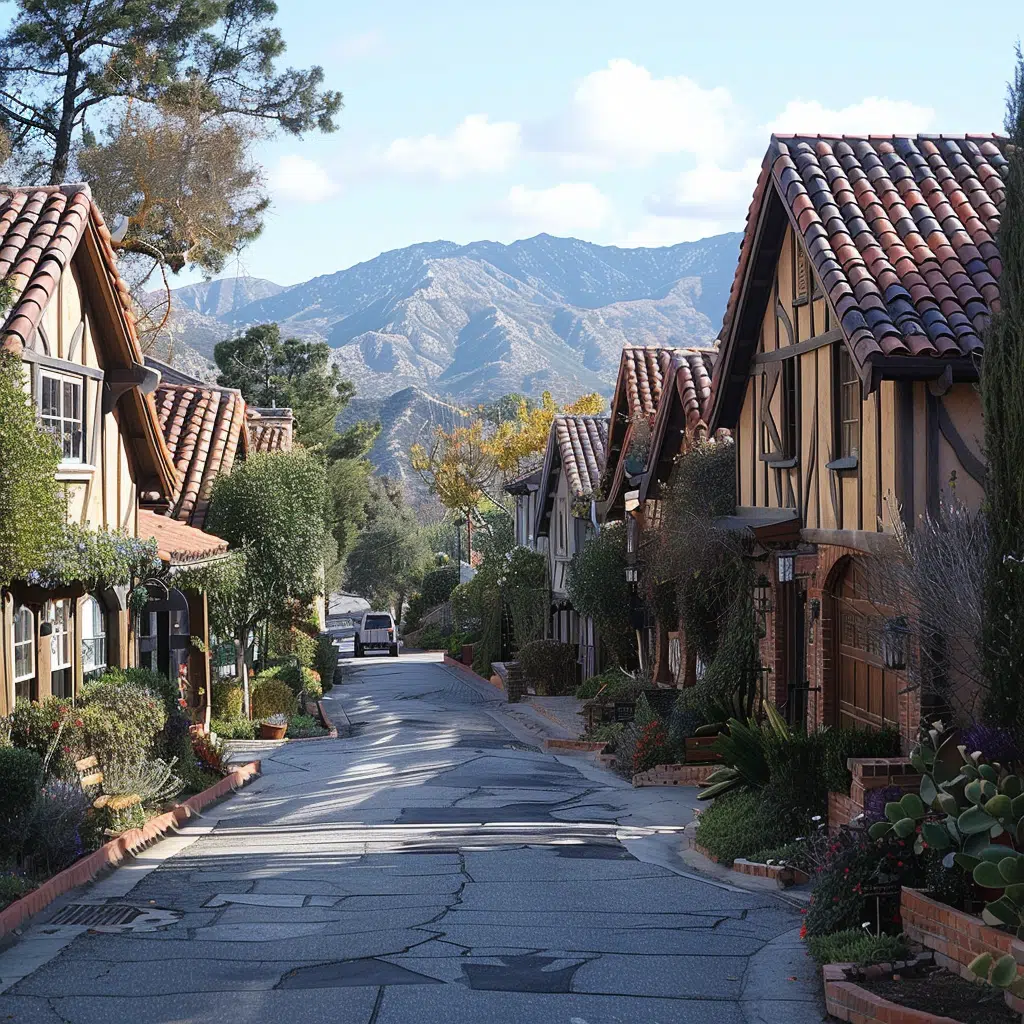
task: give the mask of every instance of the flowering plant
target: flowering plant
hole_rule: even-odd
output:
[[[647,723],[641,731],[634,748],[633,767],[633,772],[641,772],[660,764],[670,763],[675,760],[670,742],[667,728],[661,719]]]
[[[28,572],[26,582],[51,589],[81,580],[89,590],[124,585],[155,572],[160,567],[155,540],[131,537],[125,531],[91,530],[77,524],[66,524],[60,535],[52,545],[42,565]]]

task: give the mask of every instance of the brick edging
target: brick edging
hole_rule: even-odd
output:
[[[568,752],[604,753],[609,743],[602,741],[592,741],[549,738],[543,741],[543,747],[544,751],[553,750]]]
[[[490,678],[486,678],[475,672],[472,668],[453,658],[446,653],[443,657],[443,664],[448,667],[453,668],[472,677],[473,681],[481,682],[501,692],[504,692],[504,688],[494,683]]]
[[[633,775],[632,785],[637,788],[648,786],[695,786],[703,784],[711,774],[721,768],[720,764],[669,764],[657,766]]]
[[[754,877],[763,877],[773,879],[785,886],[804,884],[810,882],[810,876],[805,871],[788,865],[778,864],[767,864],[748,860],[744,858],[739,858],[733,861],[731,870]]]
[[[252,761],[235,769],[214,785],[182,802],[168,811],[150,818],[142,828],[128,830],[49,879],[27,895],[13,902],[0,913],[0,937],[12,932],[26,920],[41,911],[61,895],[96,878],[101,872],[118,867],[132,854],[144,848],[204,809],[247,783],[260,774],[260,761]]]
[[[847,979],[845,971],[855,965],[849,964],[829,964],[822,968],[826,1007],[829,1014],[841,1020],[861,1024],[869,1022],[881,1022],[885,1024],[961,1024],[954,1019],[911,1008],[888,1000]],[[866,973],[889,973],[892,964],[865,968]]]

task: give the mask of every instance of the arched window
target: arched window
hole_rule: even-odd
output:
[[[107,664],[106,614],[100,602],[91,595],[87,595],[81,604],[82,622],[82,662],[83,674],[87,676],[100,674]]]
[[[15,697],[32,698],[33,684],[35,673],[35,616],[29,608],[23,605],[17,605],[14,611],[13,622],[13,653]]]

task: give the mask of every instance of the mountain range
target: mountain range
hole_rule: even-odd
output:
[[[485,241],[464,245],[438,240],[388,252],[356,266],[287,287],[259,278],[239,277],[190,285],[174,290],[173,359],[195,372],[204,359],[210,360],[215,343],[253,324],[277,321],[285,334],[327,341],[343,374],[356,382],[357,394],[387,413],[423,406],[427,399],[443,400],[423,416],[445,415],[440,407],[485,400],[513,391],[536,395],[546,389],[562,400],[590,391],[611,394],[623,344],[710,345],[718,331],[736,264],[740,235],[732,233],[663,248],[617,248],[543,234],[507,245]]]

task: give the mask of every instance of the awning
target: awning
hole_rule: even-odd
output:
[[[157,555],[162,561],[172,566],[187,565],[219,558],[226,556],[229,549],[228,543],[220,538],[170,518],[142,509],[138,515],[138,534],[141,539],[152,538],[156,540],[158,550]]]
[[[735,532],[745,532],[762,543],[795,543],[799,541],[801,523],[799,515],[795,509],[778,509],[754,507],[739,507],[736,515],[723,517],[716,519],[714,525],[719,529]]]

